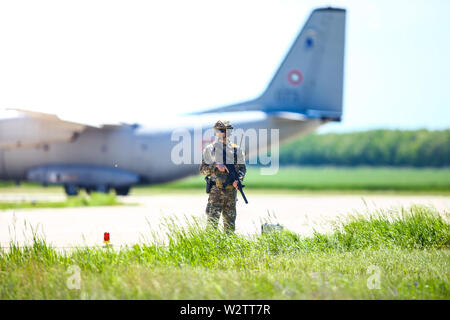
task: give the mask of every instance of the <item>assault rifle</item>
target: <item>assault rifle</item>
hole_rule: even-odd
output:
[[[240,181],[238,173],[236,172],[234,164],[230,164],[226,163],[226,148],[224,148],[223,151],[223,162],[227,169],[228,173],[227,180],[223,183],[223,187],[224,189],[227,185],[232,184],[236,181],[237,181],[238,190],[239,190],[246,204],[248,204],[248,202],[245,195],[243,191],[244,186]],[[237,160],[236,151],[236,149],[234,149],[235,161]]]
[[[224,164],[226,167],[228,171],[228,175],[226,180],[223,184],[223,188],[225,188],[229,183],[233,184],[234,181],[237,181],[238,190],[239,190],[246,204],[248,204],[248,202],[245,195],[243,191],[243,188],[246,186],[242,184],[236,171],[235,168],[234,164]]]

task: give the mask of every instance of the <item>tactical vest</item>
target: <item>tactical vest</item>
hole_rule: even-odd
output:
[[[234,163],[232,164],[237,164],[237,148],[235,147],[233,147]],[[213,153],[215,158],[215,145],[213,148]],[[223,163],[225,163],[226,159],[225,160],[223,155],[222,158]]]
[[[222,189],[223,188],[222,184],[224,183],[226,179],[224,179],[221,177],[213,177],[212,179],[218,187]],[[233,147],[234,165],[237,164],[237,148],[235,147]],[[227,162],[226,161],[226,157],[225,152],[226,154],[226,148],[224,148],[224,153],[222,156],[223,163]],[[234,188],[231,184],[226,186],[227,189],[231,189]],[[215,151],[215,146],[214,146],[212,151],[214,155],[214,158],[216,155]],[[218,175],[221,176],[221,174]]]

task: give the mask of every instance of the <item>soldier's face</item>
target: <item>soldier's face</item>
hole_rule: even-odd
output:
[[[224,139],[226,136],[226,130],[224,129],[216,129],[216,136],[220,139]]]

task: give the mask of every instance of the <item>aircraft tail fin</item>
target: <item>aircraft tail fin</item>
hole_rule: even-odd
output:
[[[268,112],[289,112],[300,113],[309,118],[317,118],[340,121],[342,112],[345,32],[346,9],[330,8],[319,8],[312,12],[265,91],[261,96],[254,100],[229,106],[213,109],[205,112],[222,112],[258,110]]]
[[[342,111],[343,87],[344,50],[345,40],[345,10],[341,9],[324,8],[314,10],[283,61],[267,88],[257,101],[268,111],[277,111],[300,112],[309,117],[332,118],[340,118]]]

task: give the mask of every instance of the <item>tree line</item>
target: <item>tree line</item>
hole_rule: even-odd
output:
[[[400,130],[378,129],[366,131],[346,133],[329,133],[323,134],[313,133],[293,141],[280,147],[280,165],[326,165],[349,166],[361,165],[376,166],[402,166],[425,167],[444,167],[450,165],[450,129],[444,130],[435,130],[431,131],[426,129],[412,130]]]

